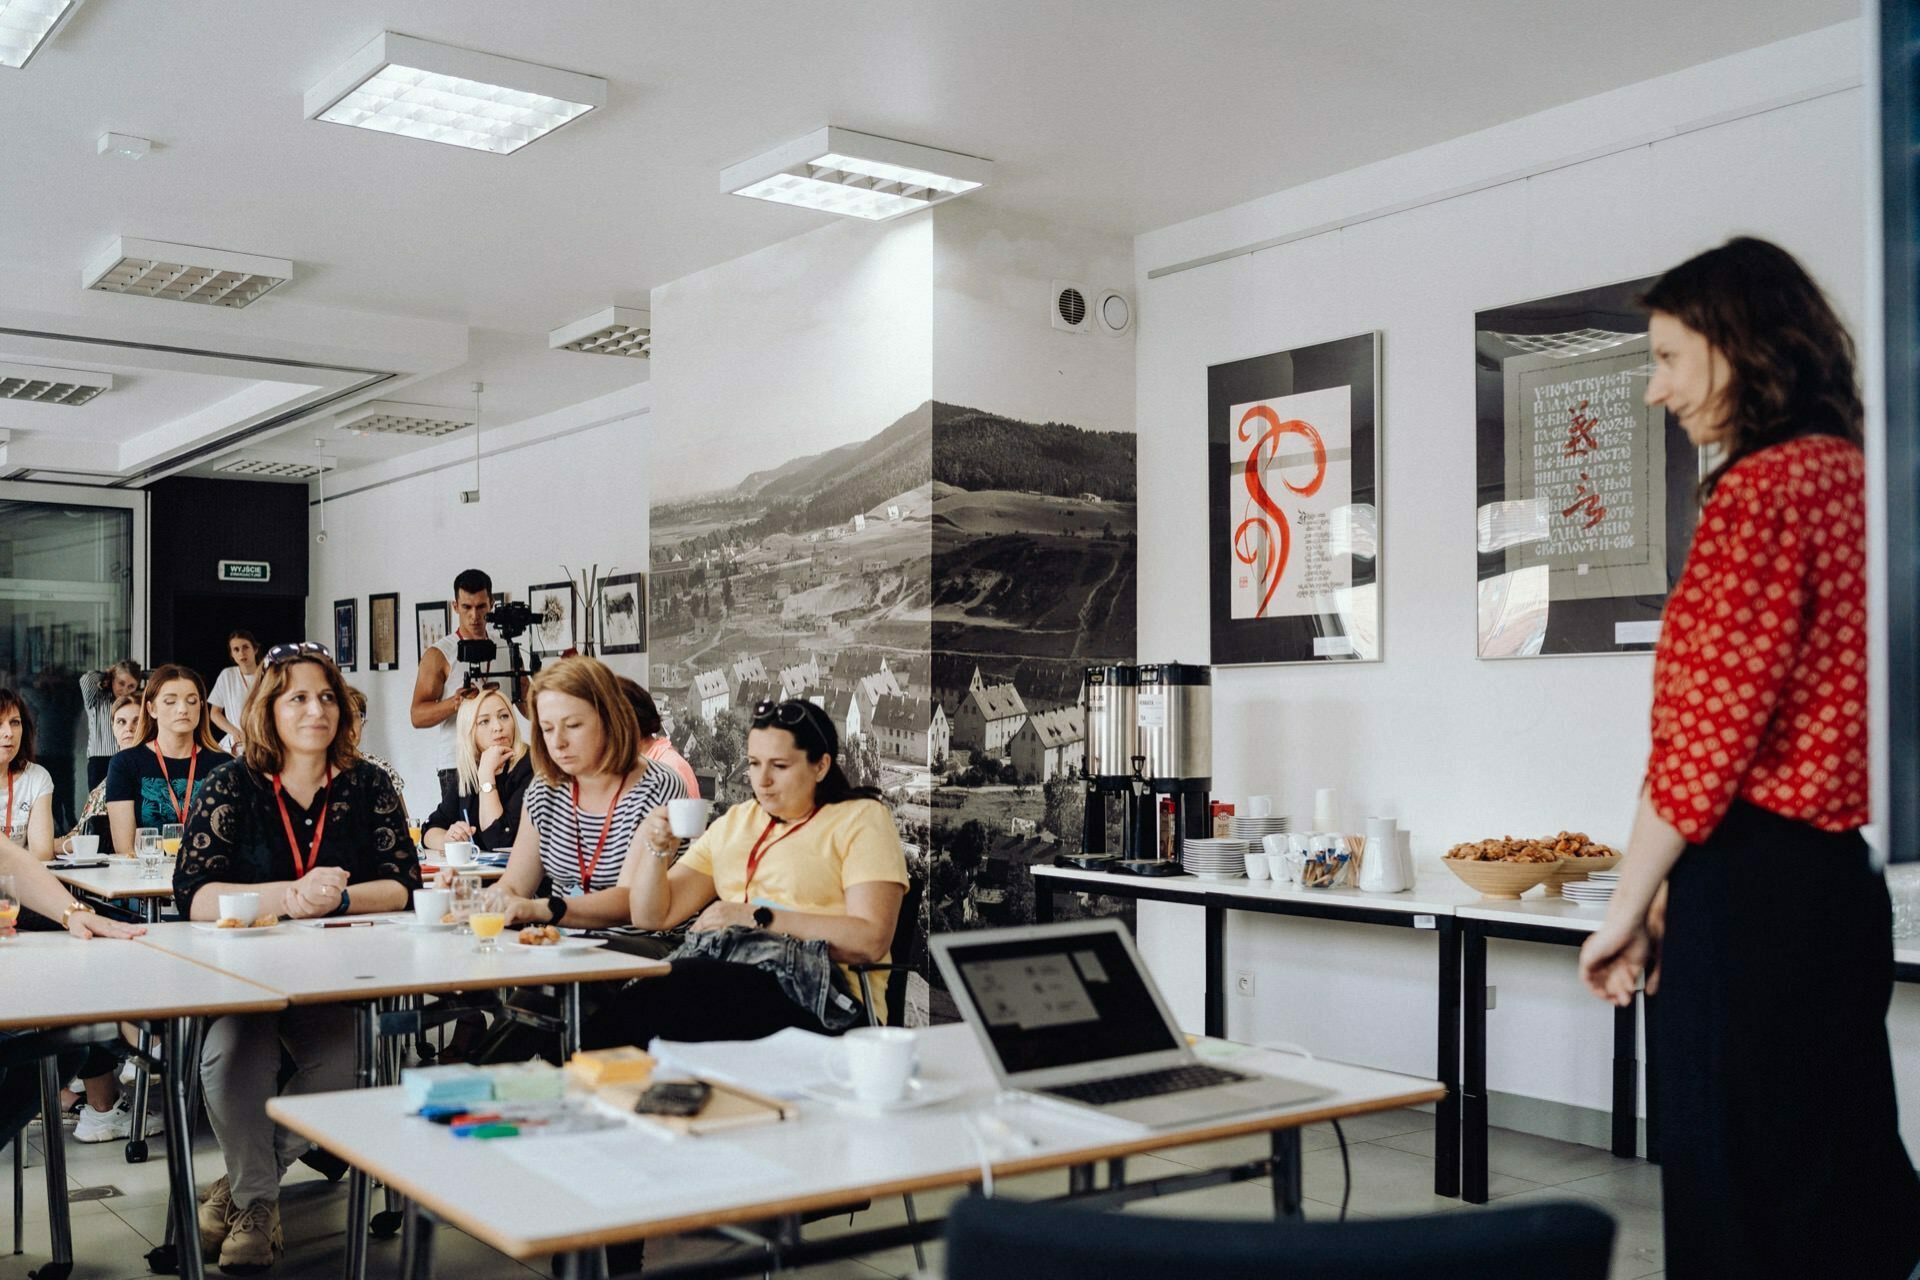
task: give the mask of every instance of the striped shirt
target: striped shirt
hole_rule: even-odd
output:
[[[529,784],[524,803],[538,836],[542,869],[561,893],[582,882],[582,869],[593,861],[603,828],[610,820],[603,849],[584,888],[598,891],[616,886],[635,832],[650,811],[685,794],[679,777],[668,768],[647,761],[644,773],[634,778],[620,796],[611,816],[579,812],[573,804],[570,784],[553,785],[537,777]]]

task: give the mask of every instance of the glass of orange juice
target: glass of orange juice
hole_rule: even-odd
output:
[[[178,855],[181,846],[183,835],[183,825],[177,824],[163,824],[160,831],[162,848],[167,857],[174,857]]]
[[[13,875],[0,875],[0,942],[12,938],[20,909],[18,899],[15,895],[15,884]]]
[[[481,893],[474,911],[468,920],[469,927],[478,940],[475,950],[480,953],[491,953],[498,950],[497,940],[505,928],[507,897],[505,890],[490,888]]]

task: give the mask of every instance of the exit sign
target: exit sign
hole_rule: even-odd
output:
[[[218,564],[218,580],[225,582],[265,583],[270,581],[271,567],[269,562],[255,561],[221,560]]]

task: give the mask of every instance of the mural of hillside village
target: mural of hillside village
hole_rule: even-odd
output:
[[[842,734],[843,761],[854,783],[881,787],[896,814],[921,896],[908,1015],[919,1022],[952,1016],[926,960],[927,932],[1032,920],[1031,862],[1079,840],[1083,728],[1077,703],[1084,666],[1133,659],[1135,606],[1135,438],[927,402],[865,441],[752,472],[728,488],[652,508],[651,686],[674,739],[721,807],[750,798],[743,747],[752,706],[763,699],[808,698],[827,708]]]

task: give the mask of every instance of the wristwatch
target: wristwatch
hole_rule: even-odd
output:
[[[350,890],[343,888],[339,902],[333,910],[328,913],[331,917],[347,914],[350,908]]]
[[[74,901],[62,912],[59,923],[62,930],[66,930],[72,915],[80,913],[93,913],[93,908],[82,902]]]
[[[548,897],[547,902],[549,908],[551,924],[557,924],[567,915],[568,905],[566,897],[559,894],[555,894]]]
[[[771,927],[774,921],[774,912],[764,904],[756,907],[752,915],[753,922],[756,926],[764,929]]]
[[[493,793],[496,789],[495,783],[491,781],[479,783],[478,790],[479,794],[488,794]]]

